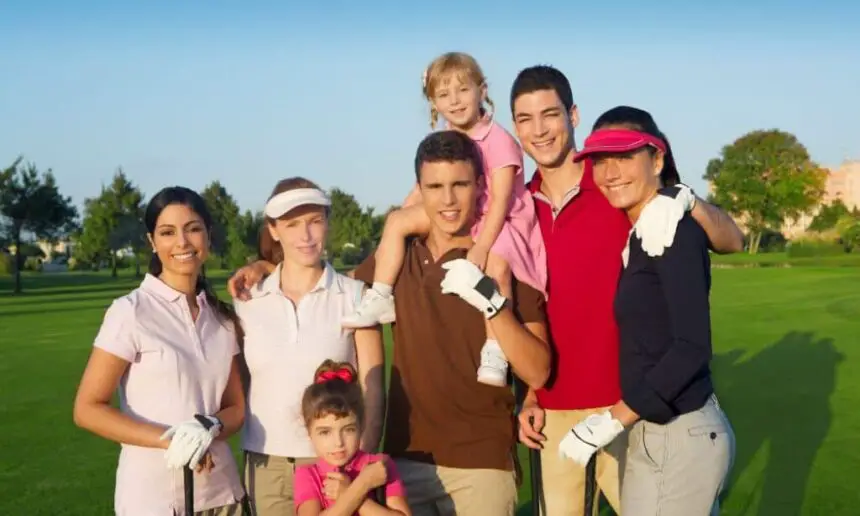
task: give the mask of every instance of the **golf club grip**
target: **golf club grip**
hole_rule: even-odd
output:
[[[595,495],[596,487],[596,453],[589,460],[586,466],[585,472],[584,509],[584,516],[593,516],[594,512]]]
[[[194,471],[188,466],[183,467],[184,483],[185,507],[185,516],[194,516]]]
[[[542,481],[541,476],[540,451],[529,447],[530,484],[532,499],[532,516],[541,516]],[[534,422],[533,416],[528,419],[530,424],[533,428]]]

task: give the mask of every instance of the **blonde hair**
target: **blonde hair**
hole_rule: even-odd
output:
[[[487,80],[480,66],[472,56],[462,52],[448,52],[434,59],[426,68],[423,75],[422,85],[425,98],[430,102],[434,96],[435,91],[444,80],[454,75],[462,82],[471,82],[479,86],[486,86]],[[430,110],[430,121],[431,129],[435,129],[438,120],[439,114],[433,106],[431,101]],[[494,104],[487,94],[484,100],[491,110],[495,110]]]

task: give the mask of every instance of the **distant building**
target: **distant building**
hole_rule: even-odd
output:
[[[75,242],[68,240],[64,240],[54,243],[43,240],[41,240],[35,243],[41,250],[45,256],[51,258],[59,256],[71,257],[74,251],[75,246]]]
[[[849,210],[860,206],[860,160],[846,160],[837,168],[830,168],[825,187],[825,191],[821,204],[829,204],[837,200],[841,200]],[[818,211],[818,207],[810,214],[801,216],[799,220],[786,222],[782,229],[783,235],[788,239],[797,238],[805,233]]]
[[[839,167],[827,169],[829,173],[825,185],[825,191],[821,204],[829,204],[836,200],[841,200],[849,209],[860,208],[860,160],[846,160]],[[788,239],[796,238],[804,234],[818,211],[818,207],[809,214],[803,215],[796,221],[786,221],[782,228],[783,236]],[[708,182],[708,192],[713,193],[713,186]],[[742,220],[735,221],[744,229]]]

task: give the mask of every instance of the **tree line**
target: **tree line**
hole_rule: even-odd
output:
[[[71,258],[76,268],[97,269],[107,265],[115,276],[122,261],[131,260],[138,276],[150,252],[142,222],[146,196],[126,175],[121,168],[117,169],[110,184],[102,187],[98,196],[85,199],[80,215],[70,198],[60,193],[51,169],[44,171],[18,157],[0,175],[0,248],[18,250],[12,256],[11,270],[15,275],[15,292],[22,290],[20,274],[29,253],[39,252],[32,240],[55,242],[65,239],[76,243]],[[825,235],[847,251],[860,249],[860,211],[850,210],[839,201],[821,207],[828,172],[812,160],[806,148],[793,134],[774,129],[749,132],[721,149],[719,156],[710,161],[703,176],[711,186],[708,200],[722,207],[743,224],[747,231],[748,252],[757,253],[766,235],[780,232],[784,224],[806,214],[817,213],[809,230]],[[255,257],[263,217],[261,212],[243,211],[220,181],[212,181],[201,192],[213,216],[211,267],[233,269]],[[353,196],[337,188],[331,188],[332,213],[327,251],[329,260],[345,265],[357,264],[373,249],[381,235],[385,214],[376,214],[373,208],[361,206]]]
[[[71,255],[66,257],[70,268],[82,270],[98,270],[106,266],[115,277],[119,268],[130,266],[139,277],[147,265],[151,251],[144,225],[144,212],[148,198],[120,167],[116,170],[110,184],[102,187],[98,195],[84,200],[82,213],[78,212],[71,199],[60,194],[52,170],[40,172],[34,163],[25,164],[19,156],[0,176],[0,247],[17,251],[6,255],[15,278],[15,293],[22,289],[20,272],[30,257],[48,259],[33,241],[44,241],[54,244],[61,241],[73,242]],[[263,215],[261,211],[241,210],[234,198],[217,179],[199,191],[212,215],[211,250],[208,267],[219,269],[234,269],[256,258]],[[362,207],[354,196],[338,188],[329,191],[332,201],[332,214],[326,251],[328,259],[339,265],[356,265],[373,250],[381,235],[385,214],[376,214],[373,207]]]

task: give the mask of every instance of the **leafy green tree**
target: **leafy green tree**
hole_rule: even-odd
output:
[[[840,218],[850,214],[850,212],[846,206],[841,200],[838,199],[829,204],[822,205],[820,210],[813,219],[809,227],[810,230],[820,232],[828,230],[835,227]]]
[[[749,252],[754,255],[758,250],[762,234],[766,229],[779,230],[786,221],[797,219],[817,206],[824,192],[827,172],[812,161],[807,150],[792,134],[777,130],[758,130],[746,134],[723,148],[719,157],[709,162],[704,178],[710,182],[713,190],[711,199],[745,224],[749,232]]]
[[[20,293],[22,289],[21,277],[20,273],[23,265],[23,254],[17,251],[22,249],[24,232],[49,241],[54,241],[71,233],[74,229],[77,216],[77,211],[69,197],[61,196],[51,169],[41,174],[34,164],[22,165],[23,158],[19,157],[7,168],[0,173],[0,215],[5,226],[4,233],[15,248],[15,293]]]
[[[226,268],[231,254],[230,244],[237,245],[241,240],[240,235],[230,237],[231,227],[239,223],[240,210],[234,199],[219,181],[214,181],[207,186],[201,194],[205,201],[213,219],[213,225],[210,236],[212,252],[220,258],[221,268]],[[237,249],[235,254],[241,254],[243,249]]]
[[[110,185],[102,188],[98,197],[86,199],[84,219],[78,241],[77,259],[97,263],[107,259],[111,262],[112,276],[116,278],[118,265],[117,256],[122,249],[131,249],[136,259],[136,274],[140,275],[140,256],[146,246],[145,230],[142,221],[144,209],[142,192],[128,178],[120,167],[116,172]]]

